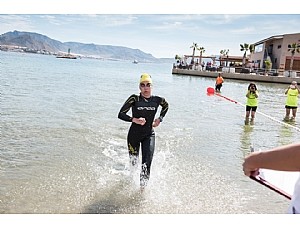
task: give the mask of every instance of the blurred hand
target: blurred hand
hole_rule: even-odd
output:
[[[259,169],[251,170],[253,169],[248,169],[244,167],[243,170],[245,175],[249,177],[250,176],[255,176],[259,175]]]
[[[144,125],[146,123],[146,119],[141,117],[139,118],[133,118],[133,122],[140,125]]]
[[[250,161],[249,163],[249,157],[251,157],[251,154],[250,156],[246,158],[243,164],[243,171],[246,176],[255,176],[259,175],[259,169],[257,168],[253,168],[253,166],[252,166]]]
[[[155,119],[152,125],[154,127],[156,127],[160,125],[160,119]]]

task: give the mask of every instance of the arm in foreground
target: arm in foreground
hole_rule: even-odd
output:
[[[296,144],[291,144],[283,146],[278,147],[260,152],[252,152],[249,156],[245,158],[243,165],[243,170],[245,175],[249,176],[253,175],[255,176],[259,174],[259,168],[283,171],[300,171],[300,143],[294,143]]]

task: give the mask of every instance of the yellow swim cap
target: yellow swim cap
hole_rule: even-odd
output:
[[[147,74],[148,73],[143,73],[140,78],[140,83],[143,82],[147,82],[152,84],[152,82],[151,75]]]

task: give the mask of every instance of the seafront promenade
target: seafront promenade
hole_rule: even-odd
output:
[[[261,82],[276,83],[289,84],[293,81],[297,81],[298,84],[300,84],[300,77],[296,77],[276,76],[268,76],[256,74],[232,73],[223,72],[219,72],[215,71],[216,72],[205,71],[186,69],[173,68],[172,70],[172,74],[188,75],[193,76],[207,77],[216,78],[218,74],[218,73],[222,73],[222,76],[226,79],[230,79],[241,80],[250,81]]]

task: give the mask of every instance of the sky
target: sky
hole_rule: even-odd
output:
[[[62,42],[69,42],[69,41],[102,45],[124,46],[152,54],[155,58],[173,58],[177,55],[193,54],[191,46],[195,43],[200,47],[204,47],[205,51],[204,55],[219,55],[221,50],[229,48],[229,55],[243,56],[243,52],[240,49],[240,44],[246,43],[250,44],[272,36],[300,32],[300,14],[296,14],[287,10],[273,8],[265,13],[261,11],[247,10],[241,5],[240,10],[233,10],[230,3],[236,0],[221,1],[209,2],[209,4],[199,1],[189,0],[181,1],[181,5],[177,5],[174,1],[164,0],[166,4],[164,9],[143,4],[134,5],[134,1],[130,0],[124,5],[126,1],[116,0],[111,3],[106,2],[106,7],[95,5],[91,0],[87,0],[83,3],[69,5],[71,1],[43,0],[44,5],[36,5],[36,1],[22,1],[10,0],[10,7],[4,0],[0,0],[3,4],[0,10],[0,34],[15,30],[39,33]],[[261,2],[254,0],[251,3],[264,7]],[[142,0],[138,2],[152,2],[155,6],[156,0]],[[193,4],[197,6],[195,10],[188,6]],[[220,10],[204,10],[204,8],[215,8]],[[117,10],[114,5],[121,5]]]

